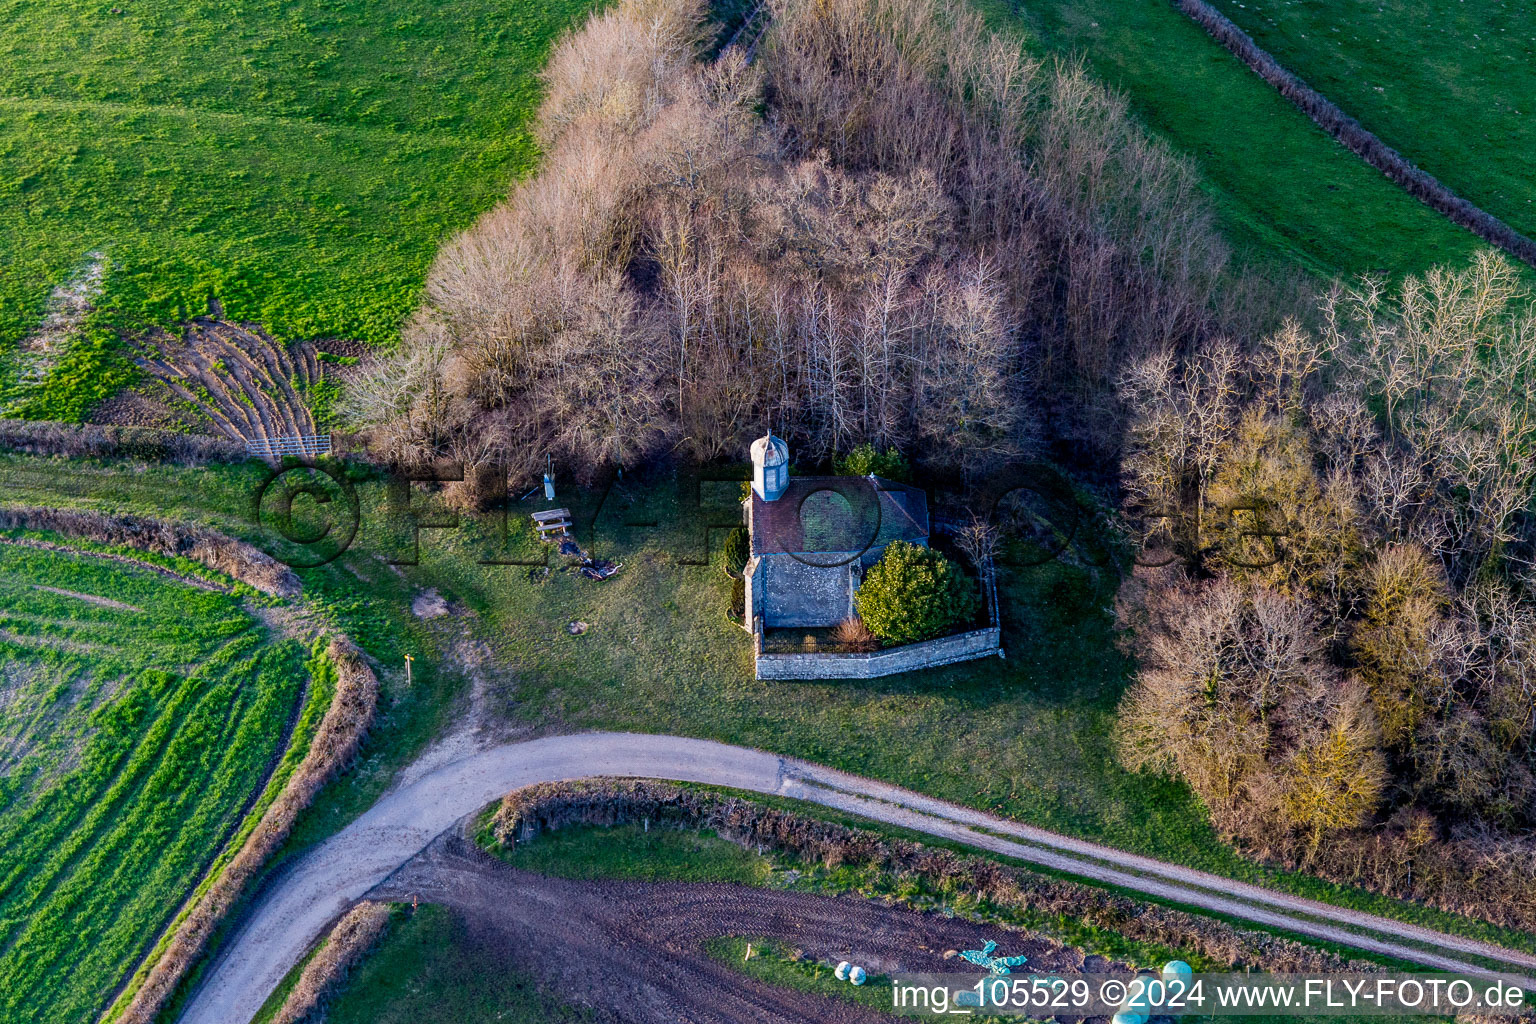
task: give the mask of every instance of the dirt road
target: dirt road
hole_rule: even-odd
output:
[[[1449,971],[1487,970],[1466,957],[1481,957],[1536,984],[1536,956],[1292,896],[1051,833],[859,777],[758,751],[703,740],[653,735],[591,733],[547,738],[489,748],[441,767],[393,791],[346,828],[304,856],[273,884],[210,972],[182,1018],[184,1024],[244,1024],[330,922],[465,816],[512,790],[536,783],[604,776],[649,778],[704,783],[806,800],[1091,879],[1249,921]]]
[[[1011,955],[1026,954],[1033,969],[1069,972],[1107,969],[1101,961],[1086,965],[1082,952],[1036,937],[853,897],[832,897],[735,885],[566,881],[515,869],[465,844],[455,830],[432,844],[370,895],[405,902],[417,898],[448,907],[465,922],[470,939],[525,974],[534,975],[565,1001],[594,1009],[598,1020],[620,1024],[872,1024],[893,1018],[845,1002],[762,983],[710,958],[704,943],[724,935],[776,939],[816,960],[850,960],[876,973],[956,971],[944,951],[977,947],[990,938]]]

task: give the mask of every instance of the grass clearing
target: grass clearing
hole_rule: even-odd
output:
[[[852,1003],[881,1012],[890,1012],[892,1001],[890,979],[884,976],[870,976],[861,987],[836,979],[834,966],[796,955],[798,951],[787,948],[782,944],[759,938],[723,937],[706,944],[706,952],[714,959],[760,981],[798,991],[809,992]],[[969,1021],[996,1021],[1002,1019],[992,1015],[978,1015],[966,1014]]]
[[[117,7],[88,0],[0,1],[0,356],[40,321],[49,292],[102,254],[106,269],[94,323],[120,328],[170,327],[219,301],[229,319],[260,322],[281,339],[338,336],[387,343],[412,307],[440,241],[498,200],[538,155],[525,124],[539,100],[536,73],[553,38],[591,7],[588,0],[506,5],[480,0],[402,0],[385,5],[352,0],[324,0],[298,8],[282,0],[250,0],[235,7],[209,0],[135,0]],[[106,365],[104,351],[90,365]]]
[[[1298,0],[1213,0],[1216,6],[1287,67],[1344,109],[1399,152],[1465,198],[1527,235],[1536,235],[1536,10],[1528,5],[1482,0],[1446,4],[1420,0],[1396,0],[1389,4],[1349,0],[1325,4]]]
[[[1301,267],[1325,276],[1378,271],[1397,276],[1441,263],[1462,263],[1483,243],[1425,206],[1342,147],[1166,0],[977,0],[994,27],[1024,29],[1051,50],[1082,54],[1098,78],[1125,93],[1141,119],[1199,165],[1226,236],[1247,257],[1287,268]],[[1318,6],[1318,18],[1334,17],[1335,5]],[[1411,32],[1417,23],[1404,19],[1400,31]]]
[[[1278,889],[1514,946],[1536,948],[1531,937],[1248,861],[1219,841],[1195,798],[1179,783],[1127,773],[1115,759],[1111,731],[1130,667],[1114,647],[1113,578],[1065,561],[1003,573],[1006,658],[859,683],[772,682],[752,679],[749,636],[727,618],[731,584],[720,567],[723,530],[713,531],[712,563],[704,565],[706,527],[731,522],[739,482],[693,483],[662,476],[611,491],[563,489],[558,499],[575,513],[580,544],[593,554],[625,563],[618,577],[599,583],[562,570],[555,556],[546,583],[534,566],[479,564],[490,555],[536,560],[541,554],[527,518],[537,502],[513,503],[510,545],[493,545],[472,516],[458,529],[421,529],[419,565],[391,567],[386,560],[411,555],[409,536],[386,527],[382,480],[359,480],[362,526],[355,547],[324,568],[300,571],[307,593],[383,665],[381,719],[358,769],[322,794],[287,846],[290,855],[333,832],[370,804],[441,723],[463,681],[443,666],[445,620],[415,621],[408,610],[412,594],[427,586],[468,611],[462,623],[490,646],[514,682],[496,705],[503,716],[536,732],[613,729],[700,736],[798,756],[1070,834]],[[252,540],[247,506],[264,473],[255,466],[190,469],[0,456],[0,479],[17,500],[110,506],[200,522]],[[401,654],[416,654],[414,687],[404,687]],[[412,505],[426,513],[433,500],[418,486]],[[590,627],[577,636],[566,628],[579,619]]]
[[[660,827],[653,829],[629,825],[610,828],[584,827],[565,828],[505,852],[502,857],[515,867],[555,877],[580,880],[603,879],[647,881],[724,882],[751,885],[765,885],[772,873],[771,862],[709,832]]]
[[[297,759],[283,757],[308,672],[302,644],[268,635],[237,597],[177,583],[157,574],[80,554],[0,544],[0,743],[5,766],[0,785],[0,973],[7,978],[0,1016],[42,1024],[89,1019],[98,1012],[259,803],[258,793],[274,769],[291,771]],[[298,721],[313,729],[319,693]]]

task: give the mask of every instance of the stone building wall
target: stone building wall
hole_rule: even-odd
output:
[[[842,679],[869,679],[905,672],[942,666],[989,656],[1002,656],[1000,629],[995,626],[869,653],[819,653],[763,654],[759,645],[756,657],[756,677],[760,679],[783,680]]]

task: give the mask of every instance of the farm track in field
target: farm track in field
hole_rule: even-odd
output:
[[[290,349],[255,328],[201,317],[188,324],[183,341],[161,336],[154,344],[141,344],[134,358],[142,369],[165,385],[177,399],[196,410],[221,433],[233,440],[265,440],[279,437],[316,434],[319,430],[305,394],[324,377],[315,346],[307,341]]]
[[[751,749],[674,736],[594,733],[553,737],[492,747],[446,765],[390,792],[352,824],[309,852],[273,883],[210,971],[182,1017],[183,1024],[245,1024],[333,920],[463,819],[509,791],[538,783],[607,776],[652,778],[701,783],[799,799],[1205,911],[1438,969],[1459,972],[1514,971],[1536,990],[1536,955],[1291,895],[1048,832],[864,778]]]
[[[1097,957],[1087,965],[1080,951],[1026,934],[851,896],[833,896],[723,884],[570,881],[516,869],[476,849],[454,831],[435,841],[371,894],[373,898],[407,902],[416,899],[449,907],[468,923],[471,935],[500,949],[522,970],[541,977],[550,990],[572,993],[607,1020],[629,1024],[667,1024],[682,1021],[716,1024],[860,1024],[890,1019],[872,1010],[817,994],[789,990],[750,978],[707,955],[705,943],[724,935],[773,939],[821,960],[850,959],[876,974],[903,971],[939,972],[955,968],[943,953],[995,940],[1012,955],[1025,954],[1034,969],[1069,972],[1100,968]]]

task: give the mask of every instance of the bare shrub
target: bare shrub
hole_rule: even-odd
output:
[[[972,511],[967,514],[954,531],[954,538],[957,545],[965,554],[978,573],[985,572],[993,562],[1001,544],[1002,532],[991,519]]]
[[[1531,891],[1513,891],[1504,864],[1523,862],[1506,847],[1498,867],[1479,867],[1456,835],[1527,831],[1536,820],[1536,691],[1532,563],[1536,550],[1536,414],[1529,382],[1536,377],[1536,311],[1507,261],[1485,252],[1462,270],[1433,270],[1390,291],[1376,279],[1337,289],[1322,301],[1317,332],[1289,322],[1249,352],[1215,345],[1187,358],[1167,350],[1135,363],[1123,376],[1121,393],[1133,415],[1122,468],[1130,508],[1185,556],[1193,576],[1141,574],[1122,594],[1122,614],[1139,635],[1144,669],[1123,706],[1123,758],[1133,766],[1180,775],[1205,798],[1219,827],[1254,850],[1352,882],[1361,881],[1503,919],[1500,898],[1531,906]],[[1270,645],[1294,634],[1258,635],[1264,604],[1280,595],[1309,607],[1310,670],[1259,688]],[[1388,864],[1394,850],[1360,828],[1404,817],[1441,824],[1416,831],[1415,859],[1438,865],[1433,874],[1399,881]],[[1274,559],[1254,558],[1255,530],[1235,513],[1269,509]]]
[[[1214,323],[1213,287],[1226,261],[1186,165],[1139,130],[1120,99],[1093,85],[1079,66],[1030,60],[967,12],[926,0],[783,0],[754,66],[732,49],[709,64],[696,61],[701,10],[694,0],[623,0],[562,41],[551,60],[539,132],[547,150],[544,166],[503,204],[444,247],[428,281],[426,305],[404,334],[400,352],[353,387],[346,411],[392,461],[506,459],[524,473],[550,453],[583,478],[674,450],[701,460],[736,454],[767,421],[813,461],[866,442],[955,466],[970,481],[1029,445],[1037,419],[1026,386],[1043,367],[1067,385],[1052,394],[1096,395],[1125,353],[1197,338]]]
[[[332,928],[319,952],[305,965],[298,979],[272,1020],[273,1024],[298,1024],[302,1022],[322,1020],[325,1002],[346,977],[365,957],[383,935],[389,923],[391,911],[390,904],[365,900],[352,907]]]
[[[248,457],[243,443],[224,438],[203,437],[153,428],[98,425],[7,419],[0,419],[0,448],[32,455],[95,458],[129,458],[193,465],[244,461]]]
[[[1381,404],[1384,411],[1384,458],[1404,464],[1381,475],[1404,482],[1401,488],[1383,486],[1377,490],[1389,505],[1380,512],[1389,522],[1412,512],[1403,530],[1436,552],[1456,582],[1472,580],[1489,557],[1529,539],[1532,513],[1536,510],[1536,394],[1529,383],[1536,378],[1536,312],[1511,263],[1485,250],[1465,270],[1433,269],[1422,278],[1409,278],[1389,296],[1379,281],[1367,279],[1355,288],[1336,290],[1323,305],[1330,346],[1341,352],[1344,385]]]
[[[1307,601],[1258,587],[1248,593],[1226,580],[1204,585],[1149,590],[1139,642],[1143,668],[1122,707],[1120,753],[1128,767],[1174,773],[1186,780],[1208,807],[1222,833],[1285,850],[1284,836],[1272,834],[1276,825],[1306,833],[1313,847],[1328,833],[1362,824],[1380,803],[1386,779],[1374,716],[1362,686],[1339,676],[1317,631],[1318,613]]]
[[[841,621],[834,632],[839,645],[850,651],[872,651],[879,648],[879,641],[859,617],[851,616]]]

